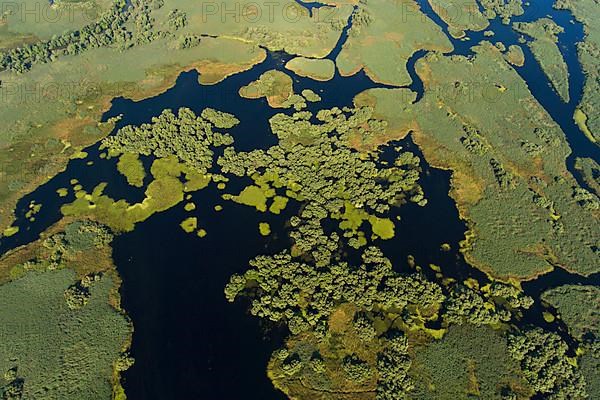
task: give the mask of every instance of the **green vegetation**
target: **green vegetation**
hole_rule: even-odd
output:
[[[293,94],[292,78],[283,72],[275,70],[271,70],[262,74],[257,81],[252,82],[246,86],[243,86],[239,91],[239,95],[245,98],[256,99],[264,97],[267,99],[269,106],[276,108],[286,107],[287,102]]]
[[[11,339],[0,341],[0,370],[5,377],[0,379],[0,389],[5,399],[30,398],[49,398],[72,399],[90,398],[111,399],[113,369],[129,334],[129,322],[108,304],[108,295],[114,283],[106,276],[89,286],[89,296],[84,303],[74,309],[70,307],[65,295],[75,280],[75,274],[67,269],[42,273],[31,272],[16,281],[0,286],[0,300],[3,305],[1,312],[0,336]]]
[[[138,187],[142,187],[144,179],[146,175],[144,167],[137,154],[133,153],[125,152],[120,156],[118,161],[117,166],[118,171],[126,177],[127,181],[130,185]]]
[[[266,236],[270,235],[271,232],[271,228],[269,224],[265,222],[261,222],[260,224],[259,222],[259,231],[262,236]]]
[[[208,120],[198,116],[188,108],[180,108],[176,116],[171,110],[165,110],[157,117],[153,118],[152,123],[143,124],[139,127],[127,126],[119,130],[116,134],[106,138],[102,142],[102,147],[110,150],[111,154],[131,153],[148,156],[153,155],[160,158],[175,155],[185,164],[200,173],[206,173],[212,164],[213,154],[211,147],[216,147],[233,144],[233,139],[230,135],[212,131],[213,126]],[[226,113],[216,114],[214,110],[204,113],[222,126],[234,126],[237,122],[236,118]]]
[[[480,0],[481,6],[483,6],[485,16],[489,19],[493,19],[497,17],[501,18],[503,23],[507,25],[510,23],[510,19],[514,16],[519,16],[524,13],[522,0]]]
[[[585,116],[585,119],[581,117],[575,119],[583,120],[583,124],[579,123],[583,132],[588,134],[596,144],[600,139],[600,82],[599,78],[600,74],[600,59],[597,54],[600,50],[600,28],[597,23],[600,16],[600,11],[595,1],[591,0],[583,0],[579,1],[567,0],[557,0],[553,5],[558,9],[565,9],[570,10],[577,21],[584,24],[585,40],[578,44],[578,57],[586,77],[583,96],[578,107],[581,116]]]
[[[525,62],[525,57],[523,51],[521,47],[517,45],[510,45],[505,55],[506,60],[511,64],[520,67],[524,66]]]
[[[372,157],[358,152],[349,147],[350,143],[370,137],[383,129],[381,121],[373,118],[373,109],[366,107],[344,112],[338,109],[322,110],[316,115],[318,125],[311,122],[311,113],[301,112],[291,115],[277,114],[270,119],[271,129],[279,140],[279,144],[265,151],[237,152],[232,148],[227,148],[217,162],[223,173],[251,177],[255,184],[246,187],[238,196],[225,195],[224,197],[256,208],[261,211],[269,209],[277,210],[282,202],[277,196],[290,198],[306,204],[297,222],[292,221],[293,230],[290,234],[295,243],[295,252],[310,255],[320,264],[328,263],[338,238],[324,235],[321,221],[326,218],[338,220],[345,237],[354,239],[350,244],[357,248],[367,243],[359,233],[364,222],[369,221],[373,235],[387,240],[394,236],[394,223],[381,215],[391,207],[409,201],[423,205],[427,203],[417,182],[419,177],[419,159],[409,152],[399,154],[393,166],[380,168]],[[273,197],[270,207],[266,202]]]
[[[586,183],[594,192],[596,196],[600,196],[600,165],[594,160],[590,158],[577,158],[576,160],[575,167],[581,174],[583,178]]]
[[[152,174],[155,179],[149,184],[145,192],[145,197],[142,202],[131,205],[126,200],[114,200],[103,193],[107,183],[100,183],[90,194],[80,190],[76,195],[76,200],[61,207],[61,212],[66,216],[88,217],[99,221],[117,231],[130,231],[134,229],[136,223],[143,221],[155,213],[166,210],[183,201],[185,186],[179,179],[180,175],[188,170],[186,166],[178,163],[175,157],[155,160],[152,167]]]
[[[265,212],[267,209],[267,197],[273,197],[274,191],[269,189],[265,190],[257,186],[251,185],[244,188],[240,194],[236,196],[224,196],[224,198],[234,201],[238,203],[250,206],[255,208],[259,211]]]
[[[559,127],[531,95],[522,79],[505,61],[501,52],[488,42],[475,47],[476,57],[448,57],[432,54],[417,62],[417,73],[424,79],[425,95],[419,103],[405,108],[405,113],[397,117],[401,122],[411,117],[418,122],[413,136],[430,164],[453,170],[451,195],[456,201],[461,215],[469,221],[470,231],[462,249],[470,263],[501,279],[527,279],[548,271],[556,264],[579,274],[588,275],[598,271],[596,239],[600,234],[597,214],[593,209],[597,201],[594,195],[582,191],[566,169],[564,161],[570,150]],[[392,97],[394,93],[380,92],[380,96]]]
[[[564,30],[549,18],[543,18],[534,22],[528,23],[514,23],[513,28],[518,32],[523,33],[535,39],[528,43],[536,59],[544,72],[548,77],[554,88],[566,104],[569,102],[569,82],[568,69],[557,44],[558,40],[557,35]]]
[[[489,23],[486,17],[480,12],[478,4],[476,0],[463,1],[449,0],[428,0],[433,9],[448,25],[450,34],[456,38],[461,38],[466,35],[465,30],[481,31],[487,28]]]
[[[445,337],[440,341],[415,350],[415,357],[410,373],[417,385],[416,399],[460,399],[475,398],[503,400],[509,398],[529,398],[531,392],[521,374],[519,364],[509,356],[507,340],[489,327],[476,327],[465,325],[450,328]],[[510,392],[515,397],[507,397]]]
[[[524,375],[534,391],[542,394],[548,399],[584,399],[588,398],[585,388],[585,382],[580,372],[567,354],[568,347],[557,334],[546,332],[537,328],[509,336],[509,352],[511,357],[520,363]]]
[[[569,328],[571,335],[581,341],[587,338],[596,338],[594,340],[600,340],[600,288],[589,286],[563,285],[549,290],[543,293],[541,297],[542,299],[556,309],[563,320]]]
[[[358,9],[353,15],[353,25],[349,32],[349,37],[336,60],[336,65],[343,76],[351,75],[363,69],[373,81],[400,86],[410,84],[411,80],[405,66],[409,58],[419,49],[445,52],[452,51],[452,46],[449,40],[438,26],[421,12],[417,3],[412,0],[402,0],[395,2],[391,2],[384,0],[372,0],[358,4]]]
[[[196,230],[197,228],[197,218],[195,217],[189,217],[182,221],[180,225],[183,230],[188,233],[190,233]]]
[[[335,66],[332,60],[324,59],[311,59],[303,57],[296,57],[286,63],[285,68],[292,71],[298,75],[320,81],[327,81],[333,78],[335,71]]]
[[[584,113],[582,109],[577,108],[574,113],[573,118],[578,127],[591,142],[596,143],[597,139],[590,130],[587,124],[588,116]]]
[[[249,262],[252,268],[243,275],[233,275],[225,290],[227,300],[232,301],[243,292],[248,291],[251,295],[252,302],[251,313],[265,319],[285,322],[293,335],[310,330],[326,330],[328,320],[336,308],[343,303],[349,303],[367,311],[375,309],[414,312],[416,309],[427,310],[438,305],[443,299],[440,287],[417,274],[402,276],[393,271],[390,261],[384,257],[380,250],[372,246],[363,252],[361,266],[352,266],[345,262],[340,262],[321,267],[298,260],[286,252],[270,256],[260,256]]]

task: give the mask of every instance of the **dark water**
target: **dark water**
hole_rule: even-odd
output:
[[[136,364],[124,374],[123,384],[130,399],[276,400],[285,398],[273,388],[264,371],[271,351],[281,344],[286,332],[281,327],[262,325],[258,319],[247,315],[247,303],[226,303],[223,289],[231,274],[246,271],[248,260],[259,254],[274,253],[290,246],[285,221],[299,209],[292,200],[282,216],[258,213],[247,207],[220,200],[221,193],[212,186],[192,195],[198,209],[190,213],[183,210],[183,204],[152,217],[137,226],[135,231],[117,237],[114,242],[114,260],[123,279],[122,294],[123,304],[135,326],[132,349]],[[267,148],[277,142],[269,132],[268,119],[277,112],[293,112],[269,109],[265,100],[250,100],[239,97],[236,91],[270,69],[282,69],[291,56],[281,53],[269,53],[266,61],[246,72],[232,76],[217,85],[199,86],[196,72],[181,73],[174,87],[159,96],[138,102],[116,98],[103,119],[124,114],[117,127],[148,122],[166,108],[188,107],[197,112],[210,107],[235,114],[242,122],[231,130],[237,150]],[[448,194],[450,173],[432,168],[423,162],[421,184],[429,201],[425,207],[407,204],[393,211],[392,216],[401,218],[396,225],[396,239],[378,243],[400,271],[410,271],[406,259],[411,254],[429,277],[435,280],[435,273],[426,266],[433,264],[440,265],[445,275],[459,279],[474,277],[483,282],[487,279],[483,273],[467,265],[458,250],[466,228]],[[89,148],[87,160],[72,160],[66,170],[22,199],[17,206],[17,225],[22,229],[15,237],[1,239],[0,253],[33,240],[60,217],[60,205],[73,201],[73,196],[59,199],[56,189],[69,186],[73,177],[89,192],[100,182],[108,182],[106,194],[135,203],[143,198],[143,189],[131,188],[115,169],[116,160],[101,160],[96,145]],[[571,102],[564,105],[549,85],[528,48],[524,46],[526,66],[515,69],[526,81],[533,94],[565,131],[573,152],[567,163],[572,171],[573,155],[598,157],[598,149],[589,143],[572,121],[572,112],[581,95],[583,78],[573,45],[582,37],[581,25],[569,23],[570,13],[553,10],[546,2],[537,8],[529,7],[520,20],[530,20],[549,14],[567,30],[560,37],[560,45],[571,72]],[[374,84],[363,72],[345,78],[337,74],[328,82],[317,82],[292,75],[296,93],[308,87],[322,96],[322,101],[309,107],[310,112],[324,108],[351,106],[353,97],[367,88],[390,86]],[[559,269],[523,286],[526,292],[536,298],[546,289],[565,283],[600,284],[600,274],[585,279]],[[470,55],[472,45],[481,40],[501,41],[507,45],[517,43],[518,35],[509,28],[493,20],[491,28],[497,35],[486,39],[482,33],[469,33],[470,41],[453,40],[456,54]],[[542,305],[538,302],[520,323],[540,325],[558,332],[568,340],[565,327],[559,322],[548,324],[541,317]],[[208,235],[202,239],[182,231],[178,224],[188,216],[196,216]],[[414,69],[415,63],[427,53],[420,50],[408,61],[408,69],[413,81],[408,87],[417,93],[417,101],[423,96],[423,86]],[[382,160],[390,156],[391,147],[398,145],[419,155],[420,151],[409,138],[383,149]],[[35,222],[31,223],[24,216],[32,199],[44,205]],[[266,239],[258,234],[258,222],[269,221],[274,234]],[[347,36],[350,23],[328,58],[335,60]],[[423,0],[421,4],[424,11],[447,31],[446,27]],[[238,193],[244,182],[232,180],[225,192]],[[446,253],[440,249],[442,243],[449,243],[452,249]],[[224,211],[214,212],[213,206],[223,204]],[[94,161],[93,167],[85,164],[90,160]],[[318,8],[318,4],[306,3],[311,7]]]

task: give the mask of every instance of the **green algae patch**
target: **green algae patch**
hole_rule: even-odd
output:
[[[281,211],[284,210],[287,205],[288,201],[288,197],[279,196],[275,196],[270,206],[269,207],[269,211],[274,214],[280,214]]]
[[[577,108],[574,113],[573,119],[579,128],[592,143],[597,143],[597,141],[593,134],[587,125],[588,118],[586,114],[579,108]]]
[[[138,187],[142,187],[144,179],[146,175],[143,165],[137,154],[127,152],[121,155],[117,164],[117,170],[126,178],[128,183],[132,186]]]
[[[267,211],[267,197],[265,193],[265,190],[260,187],[254,185],[250,185],[243,189],[239,195],[235,196],[223,196],[235,202],[253,207],[260,211],[264,212]]]
[[[17,226],[13,226],[6,228],[3,232],[3,236],[5,237],[9,237],[13,236],[19,232],[19,227]]]
[[[178,163],[177,159],[172,157],[161,159],[156,159],[153,163],[151,170],[155,179],[146,188],[144,201],[131,205],[125,200],[115,200],[103,194],[107,183],[101,183],[90,193],[81,191],[74,202],[61,206],[61,212],[66,216],[85,216],[93,218],[117,231],[130,231],[134,229],[136,223],[142,222],[155,213],[167,210],[184,200],[184,188],[187,183],[181,183],[180,176],[189,169],[183,164]]]
[[[369,216],[368,219],[371,226],[372,232],[383,240],[387,240],[392,239],[395,235],[394,227],[394,223],[390,219],[386,218],[382,218],[374,216]]]
[[[262,236],[266,236],[270,235],[271,231],[271,228],[269,224],[265,222],[260,222],[259,225],[259,231]]]
[[[197,228],[198,222],[196,217],[190,217],[188,218],[187,218],[183,221],[180,224],[181,227],[185,232],[190,233],[194,232]]]
[[[210,184],[211,180],[211,176],[207,174],[203,174],[193,170],[185,172],[186,183],[184,185],[184,192],[194,192],[206,188]]]
[[[285,68],[303,77],[307,77],[319,81],[327,81],[333,78],[335,71],[335,64],[330,59],[311,59],[303,57],[296,57],[286,63]]]
[[[247,85],[240,88],[239,95],[244,98],[253,99],[266,98],[269,105],[274,108],[283,108],[285,103],[293,94],[293,83],[291,77],[283,72],[275,70],[271,70],[262,74],[258,80],[254,81]]]

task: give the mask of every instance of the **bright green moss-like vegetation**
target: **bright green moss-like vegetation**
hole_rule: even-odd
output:
[[[142,187],[144,179],[146,175],[143,164],[139,159],[137,154],[126,152],[120,156],[117,164],[117,168],[121,174],[125,176],[127,180],[130,185],[138,187]]]

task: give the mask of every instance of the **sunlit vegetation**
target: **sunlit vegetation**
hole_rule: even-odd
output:
[[[442,20],[448,24],[450,34],[456,38],[461,38],[466,35],[465,30],[480,31],[485,29],[489,24],[488,20],[481,12],[478,4],[476,0],[463,1],[447,0],[429,0],[434,11],[439,15]]]
[[[120,156],[117,164],[117,168],[121,174],[122,174],[126,177],[127,181],[130,185],[138,187],[142,187],[144,179],[146,175],[144,167],[137,154],[126,152]]]
[[[552,264],[558,264],[571,271],[586,275],[597,272],[596,238],[599,234],[598,214],[593,211],[596,202],[595,195],[581,191],[573,177],[565,170],[564,161],[570,151],[560,129],[536,101],[519,75],[509,67],[498,49],[490,44],[483,43],[475,48],[476,56],[469,59],[462,57],[446,57],[432,54],[417,62],[417,71],[424,80],[425,92],[423,99],[416,104],[405,108],[405,115],[399,116],[401,122],[411,115],[419,122],[414,134],[415,141],[422,146],[425,158],[433,165],[453,170],[453,189],[450,194],[457,202],[461,214],[469,221],[470,233],[462,246],[469,262],[501,278],[530,278],[552,269]],[[380,96],[393,96],[382,91]],[[491,107],[479,107],[487,103]]]
[[[79,221],[67,222],[63,220],[50,229],[38,240],[28,245],[16,249],[4,255],[0,260],[0,283],[19,278],[32,270],[39,271],[54,270],[64,268],[69,268],[75,270],[79,276],[112,270],[112,263],[110,257],[110,243],[113,237],[112,233],[104,226],[92,221]]]
[[[402,86],[410,84],[411,80],[405,66],[409,58],[417,51],[421,49],[447,52],[452,50],[452,46],[449,40],[438,26],[421,12],[417,3],[412,0],[404,0],[393,2],[382,0],[372,0],[360,4],[354,14],[352,27],[349,32],[349,37],[336,60],[336,64],[341,74],[345,76],[354,74],[362,68],[374,81]]]
[[[514,23],[513,28],[517,31],[529,36],[534,39],[528,43],[536,59],[545,73],[548,77],[554,88],[561,97],[565,103],[569,103],[569,82],[568,69],[557,43],[558,41],[557,35],[564,30],[549,18],[543,18],[534,22],[526,23]]]
[[[568,346],[557,334],[543,331],[542,329],[537,328],[509,336],[509,355],[520,364],[525,377],[534,391],[542,394],[549,399],[584,399],[588,398],[585,388],[585,382],[576,364],[567,354]]]
[[[196,230],[197,226],[197,218],[195,217],[189,217],[182,221],[180,225],[183,230],[188,233],[190,233]]]
[[[196,115],[190,109],[180,108],[176,116],[171,110],[165,110],[157,117],[153,118],[152,123],[144,124],[138,127],[134,126],[128,126],[121,129],[114,135],[108,137],[102,141],[102,147],[110,150],[111,154],[132,153],[146,156],[153,155],[160,158],[175,155],[186,165],[200,173],[206,173],[212,164],[213,152],[211,148],[233,144],[233,139],[230,135],[213,131],[213,125],[210,120]],[[233,127],[238,121],[232,115],[211,110],[205,111],[204,115],[214,121],[220,126]]]
[[[524,13],[522,0],[480,0],[484,15],[489,19],[493,19],[497,17],[501,18],[504,24],[509,24],[512,17],[521,15]]]
[[[415,399],[462,399],[475,398],[504,400],[529,398],[531,391],[520,372],[520,365],[509,356],[507,339],[488,327],[476,327],[465,325],[450,328],[445,337],[440,341],[415,349],[415,357],[410,373],[417,385]]]
[[[424,311],[437,307],[444,298],[440,287],[417,274],[402,276],[393,271],[391,263],[377,248],[371,247],[363,252],[361,265],[352,266],[342,261],[320,267],[300,260],[285,252],[271,256],[259,256],[250,262],[251,269],[242,275],[233,275],[225,290],[227,300],[232,301],[243,292],[249,294],[252,300],[251,313],[265,319],[285,322],[293,335],[312,330],[326,332],[329,318],[334,310],[341,304],[348,303],[366,311],[381,310],[392,310],[397,313],[403,309],[415,311],[419,309]]]
[[[520,67],[524,66],[525,62],[525,57],[523,51],[521,47],[517,45],[510,45],[505,55],[506,60],[511,64]]]
[[[152,167],[152,174],[154,178],[145,190],[145,197],[142,202],[131,205],[125,200],[114,200],[103,193],[107,183],[100,183],[90,194],[82,190],[76,193],[76,199],[72,203],[63,205],[60,211],[66,216],[90,217],[108,226],[117,231],[130,231],[134,229],[136,223],[143,221],[155,213],[169,209],[184,200],[185,184],[180,181],[179,177],[189,171],[189,167],[179,163],[175,156],[155,160]]]
[[[293,91],[292,78],[283,72],[275,70],[264,72],[259,78],[259,79],[239,89],[239,93],[241,97],[255,99],[265,97],[268,103],[271,107],[278,108],[286,107],[287,102],[294,93]]]
[[[123,52],[104,47],[87,50],[84,55],[61,57],[48,64],[36,64],[28,73],[18,74],[8,71],[0,72],[0,79],[3,85],[3,106],[0,110],[0,119],[10,135],[6,134],[0,140],[1,151],[0,162],[3,173],[0,183],[0,231],[11,225],[13,208],[18,198],[41,184],[64,168],[71,155],[76,153],[82,148],[94,143],[109,133],[113,127],[114,119],[110,119],[107,123],[97,123],[110,105],[110,98],[121,96],[138,99],[158,94],[173,85],[178,74],[183,69],[195,69],[201,72],[200,81],[207,84],[217,82],[232,74],[246,69],[264,59],[265,52],[251,44],[232,39],[203,38],[202,42],[194,48],[180,50],[172,49],[166,46],[168,39],[161,39],[142,45],[137,45]],[[25,88],[35,88],[34,93],[30,91],[25,96]],[[20,166],[10,162],[15,159],[21,159]]]
[[[557,0],[553,6],[559,9],[566,9],[572,12],[575,19],[584,25],[585,36],[585,40],[578,44],[578,56],[586,77],[583,96],[579,105],[579,110],[585,118],[584,125],[582,130],[584,133],[588,131],[590,136],[597,142],[600,138],[600,82],[599,78],[600,70],[600,57],[598,57],[600,49],[600,27],[597,22],[600,17],[600,11],[595,1],[589,0],[574,1],[570,0]]]
[[[291,115],[278,114],[270,119],[271,129],[280,141],[278,145],[265,151],[237,152],[229,146],[217,161],[223,173],[251,177],[255,184],[246,187],[237,195],[223,195],[227,199],[255,207],[260,211],[278,211],[283,201],[276,196],[289,198],[305,204],[300,217],[292,222],[293,231],[291,235],[295,242],[295,252],[310,255],[320,264],[328,263],[337,241],[336,237],[328,237],[323,232],[321,221],[327,218],[339,220],[339,226],[352,241],[353,248],[365,245],[363,222],[368,222],[374,238],[391,239],[394,235],[394,223],[382,215],[396,205],[409,201],[424,205],[426,200],[418,183],[419,175],[419,159],[411,153],[406,152],[398,155],[393,166],[379,167],[374,156],[358,152],[349,147],[356,138],[369,137],[382,129],[382,123],[373,117],[371,108],[365,107],[346,113],[338,109],[322,110],[315,116],[320,123],[315,124],[310,121],[311,113],[302,112]]]
[[[108,296],[113,284],[110,278],[106,277],[90,284],[88,296],[84,302],[76,307],[69,307],[69,289],[75,282],[75,274],[68,270],[42,272],[32,272],[13,282],[0,286],[1,315],[0,334],[5,340],[0,341],[0,391],[5,399],[18,399],[49,398],[72,399],[90,398],[111,399],[113,369],[128,336],[130,327],[125,317],[116,312],[108,303]]]
[[[301,57],[296,57],[286,63],[285,68],[292,71],[298,75],[320,81],[326,81],[332,79],[335,73],[335,66],[332,60],[324,59],[312,59]]]

